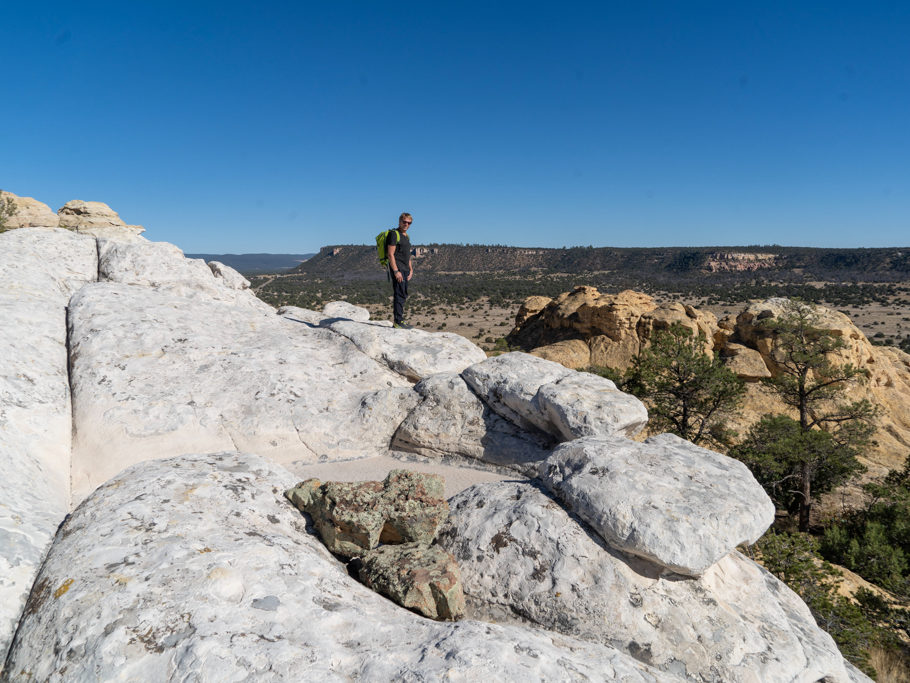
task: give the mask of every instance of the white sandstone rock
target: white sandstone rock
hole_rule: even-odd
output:
[[[512,352],[483,360],[465,369],[461,375],[471,388],[497,413],[521,427],[540,430],[551,433],[553,428],[547,416],[543,414],[534,400],[540,387],[544,384],[556,381],[576,372],[556,363],[521,352]]]
[[[66,348],[66,305],[72,292],[97,276],[96,240],[59,229],[24,228],[0,234],[0,419],[0,663],[3,660],[35,576],[57,527],[69,508],[69,476],[72,424]]]
[[[446,623],[430,621],[397,606],[353,580],[305,526],[305,520],[281,495],[294,481],[290,473],[254,455],[214,454],[154,461],[135,466],[97,490],[63,525],[38,579],[7,663],[10,677],[53,682],[83,680],[199,681],[400,680],[588,680],[659,681],[665,678],[629,656],[605,646],[531,628],[469,621]]]
[[[63,229],[24,228],[0,234],[0,281],[3,285],[2,294],[19,299],[29,296],[45,299],[52,297],[56,305],[65,306],[70,296],[85,284],[97,280],[98,264],[96,239]]]
[[[699,575],[741,543],[754,543],[775,519],[773,503],[742,462],[692,444],[671,434],[662,434],[640,443],[620,437],[587,437],[560,445],[540,467],[541,480],[565,505],[593,527],[609,545],[650,560],[682,574]]]
[[[346,459],[386,454],[394,431],[418,399],[407,382],[358,351],[349,341],[325,329],[315,329],[274,315],[205,296],[182,296],[170,289],[156,289],[101,282],[84,288],[71,300],[69,317],[75,429],[72,480],[75,500],[128,465],[149,458],[228,449],[250,450],[280,462]]]
[[[370,320],[370,314],[367,309],[351,304],[345,301],[335,301],[326,303],[323,309],[323,318],[349,320],[357,322],[365,322]]]
[[[396,448],[429,456],[459,455],[498,465],[526,465],[541,461],[549,455],[552,444],[541,438],[523,431],[495,413],[475,395],[456,372],[433,374],[413,387],[421,397],[421,401],[404,420],[395,435],[392,446]]]
[[[647,411],[644,405],[635,397],[617,390],[613,382],[593,374],[575,371],[548,360],[520,352],[514,352],[487,359],[464,370],[461,374],[470,387],[500,415],[526,429],[538,429],[562,441],[589,435],[625,434],[630,436],[639,432],[647,422]]]
[[[216,277],[214,271],[201,259],[188,259],[177,246],[163,242],[150,242],[140,237],[130,241],[99,238],[99,280],[142,286],[168,289],[171,293],[185,297],[207,297],[258,310],[262,313],[272,314],[275,310],[259,299],[236,278],[243,278],[233,270],[234,276]]]
[[[237,290],[244,290],[250,288],[251,283],[236,270],[218,261],[210,261],[207,264],[216,279],[221,279],[226,287]]]
[[[376,323],[361,323],[349,321],[339,321],[328,324],[329,329],[349,339],[364,353],[402,375],[414,381],[442,372],[458,372],[487,357],[482,350],[462,336],[452,333],[433,333],[415,329],[396,329]]]
[[[630,437],[640,432],[648,421],[647,409],[641,401],[632,395],[619,391],[611,380],[586,372],[576,372],[554,382],[541,385],[534,400],[541,413],[545,415],[563,440],[570,440],[585,436],[621,434]]]
[[[843,660],[831,637],[818,628],[806,605],[789,589],[760,566],[734,551],[697,579],[667,573],[650,562],[609,549],[596,535],[584,529],[558,504],[530,483],[503,482],[473,486],[450,499],[450,514],[436,541],[458,559],[469,615],[509,622],[517,617],[549,629],[618,648],[664,672],[665,680],[743,681],[762,683],[829,680],[847,682]]]
[[[123,241],[108,239],[99,239],[99,280],[144,286],[148,287],[175,284],[192,284],[204,289],[215,290],[215,283],[213,272],[202,259],[187,259],[179,248],[172,244],[164,242],[132,241]]]
[[[320,326],[323,321],[327,319],[324,314],[319,312],[294,306],[282,306],[277,311],[278,315],[292,322],[303,323],[309,326]]]

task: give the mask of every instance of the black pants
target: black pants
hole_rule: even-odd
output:
[[[393,296],[393,309],[394,323],[397,324],[404,322],[404,307],[408,294],[408,271],[401,270],[402,281],[398,282],[395,278],[394,272],[391,274],[392,278]]]

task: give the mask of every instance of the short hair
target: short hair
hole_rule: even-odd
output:
[[[406,218],[412,219],[412,218],[411,214],[407,212],[404,212],[400,214],[399,218],[399,222]]]

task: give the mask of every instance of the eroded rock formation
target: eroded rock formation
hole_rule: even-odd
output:
[[[740,412],[731,422],[742,433],[766,412],[787,412],[787,408],[758,382],[777,373],[772,356],[773,338],[756,326],[760,319],[781,315],[786,299],[772,299],[747,305],[736,315],[719,320],[711,313],[677,303],[657,304],[646,294],[626,290],[615,295],[602,294],[592,287],[578,287],[553,299],[530,297],[516,315],[516,325],[508,337],[510,343],[529,350],[531,354],[574,368],[598,365],[624,370],[649,342],[654,330],[666,329],[674,322],[705,336],[705,351],[718,353],[728,367],[747,382],[746,400]],[[837,353],[835,360],[840,363],[849,363],[868,372],[868,381],[850,384],[845,397],[853,401],[864,398],[881,407],[876,447],[865,455],[864,460],[875,474],[900,466],[910,445],[910,355],[896,348],[873,345],[846,315],[817,305],[815,309],[818,325],[843,339],[847,347]]]
[[[812,621],[805,606],[777,580],[735,552],[733,546],[762,532],[765,497],[755,480],[732,471],[731,461],[667,439],[656,443],[675,469],[640,465],[641,481],[611,477],[607,469],[635,445],[625,437],[644,426],[645,409],[601,377],[580,377],[556,363],[518,353],[488,360],[461,339],[391,330],[347,306],[275,312],[252,295],[236,272],[184,258],[176,247],[149,242],[126,227],[98,236],[57,228],[21,228],[0,235],[0,333],[11,350],[0,359],[0,653],[10,648],[3,675],[40,680],[99,678],[226,680],[269,676],[277,680],[312,678],[578,680],[849,680],[851,676],[834,644]],[[301,479],[293,471],[302,464],[390,454],[391,447],[513,469],[516,481],[469,489],[457,497],[437,541],[461,565],[471,618],[454,623],[433,623],[399,607],[350,578],[281,493]],[[655,511],[646,496],[627,508],[592,494],[603,483],[625,490],[678,492],[673,509]],[[653,308],[634,325],[650,331],[683,316],[695,327],[709,324],[694,311]],[[599,475],[570,481],[559,449],[578,446]],[[628,327],[628,302],[603,315],[592,310],[583,316],[591,330]],[[675,538],[648,531],[673,519]],[[737,519],[724,530],[715,521],[725,514]],[[525,479],[543,464],[544,480]],[[378,565],[374,581],[391,583]],[[447,592],[444,568],[436,592]],[[405,568],[408,556],[391,562]]]

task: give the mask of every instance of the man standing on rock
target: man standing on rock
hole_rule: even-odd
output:
[[[405,212],[400,215],[397,231],[389,231],[387,239],[387,249],[393,289],[393,306],[394,328],[411,329],[404,319],[404,307],[408,294],[408,284],[413,274],[411,262],[411,246],[407,233],[412,221],[411,214]]]

